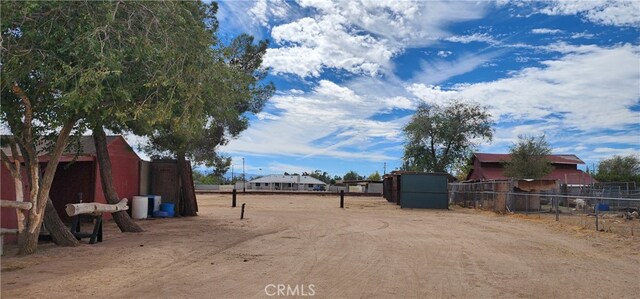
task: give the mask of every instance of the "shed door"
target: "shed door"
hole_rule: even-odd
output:
[[[448,209],[448,200],[447,177],[443,175],[413,174],[403,174],[401,177],[400,192],[401,196],[401,208],[419,208],[442,209]]]
[[[152,184],[151,193],[154,195],[160,195],[162,198],[162,202],[171,202],[177,205],[179,201],[179,188],[177,170],[177,164],[173,161],[172,162],[152,162]]]

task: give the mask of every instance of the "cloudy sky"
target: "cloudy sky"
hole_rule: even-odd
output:
[[[360,0],[328,1],[324,0],[260,1],[221,1],[219,15],[222,38],[230,39],[243,31],[271,42],[263,64],[271,69],[270,81],[274,82],[278,90],[262,113],[252,117],[250,128],[221,150],[234,158],[234,169],[239,171],[244,156],[248,173],[261,174],[322,170],[339,176],[352,169],[363,175],[382,170],[386,161],[388,172],[401,164],[403,141],[402,129],[420,103],[445,103],[453,99],[473,100],[487,106],[496,122],[494,142],[479,147],[480,152],[506,153],[519,134],[535,135],[546,134],[556,153],[576,154],[590,165],[613,154],[640,153],[640,1],[553,1],[541,2],[519,1],[412,1]]]

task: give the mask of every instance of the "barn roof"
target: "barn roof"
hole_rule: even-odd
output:
[[[573,164],[571,165],[586,164],[575,155],[571,154],[561,154],[557,155],[547,155],[546,158],[553,164]],[[504,154],[482,153],[474,153],[473,158],[485,163],[498,162],[507,162],[511,160],[511,154]]]
[[[81,136],[79,141],[80,149],[78,156],[96,156],[96,150],[92,136]],[[63,153],[63,156],[75,156],[78,151],[74,144],[69,144]],[[11,151],[8,145],[4,141],[0,146],[0,150],[4,152],[7,156],[11,157],[12,155]],[[36,149],[40,156],[47,155],[44,144],[38,144]],[[106,136],[107,145],[111,144],[114,141],[119,138],[124,138],[120,135]],[[1,135],[0,139],[4,140],[10,135]],[[69,160],[64,158],[62,160],[64,161]],[[18,147],[18,151],[20,154],[20,150]]]
[[[597,180],[593,179],[589,174],[582,171],[578,169],[555,169],[550,173],[542,179],[548,179],[557,180],[561,183],[572,185],[582,185],[594,183],[597,183]],[[504,168],[496,168],[492,167],[490,168],[483,168],[481,172],[482,174],[483,180],[505,180],[510,179],[505,176],[504,172]]]
[[[251,183],[292,183],[321,185],[325,185],[327,184],[315,178],[309,176],[287,175],[268,175],[249,181]]]
[[[92,136],[81,136],[79,143],[80,143],[81,149],[80,153],[84,155],[96,155],[96,150],[93,138]],[[114,141],[119,138],[124,138],[119,135],[114,135],[112,136],[106,136],[107,145],[111,144]],[[75,149],[69,147],[65,150],[65,154],[75,154]]]

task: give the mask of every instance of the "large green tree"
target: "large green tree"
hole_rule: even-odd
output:
[[[445,105],[435,104],[421,105],[403,130],[406,137],[403,160],[405,170],[432,172],[448,172],[464,163],[472,151],[483,141],[491,142],[493,135],[491,116],[486,108],[476,103],[459,100],[455,100]]]
[[[373,172],[375,173],[370,174],[367,178],[367,180],[373,180],[378,181],[382,180],[382,178],[378,171]]]
[[[343,180],[347,181],[360,180],[362,177],[356,172],[352,170],[348,172],[343,176]]]
[[[1,4],[2,64],[1,81],[2,95],[1,116],[2,122],[8,126],[14,138],[10,140],[11,147],[20,149],[10,158],[22,160],[27,171],[27,179],[30,192],[27,199],[33,203],[33,208],[29,211],[24,224],[24,229],[18,236],[19,254],[30,254],[36,251],[40,228],[45,216],[49,200],[49,192],[60,158],[66,147],[72,131],[76,126],[83,112],[91,108],[91,102],[85,101],[85,97],[93,94],[92,82],[104,74],[86,69],[84,65],[74,64],[77,55],[82,55],[83,47],[91,21],[81,18],[72,21],[68,16],[83,12],[81,7],[76,11],[53,2],[14,2],[5,1]],[[70,245],[78,244],[75,239],[64,227],[56,214],[46,218],[53,221],[47,227],[59,244]],[[45,168],[41,170],[38,156],[48,154],[49,158]],[[10,165],[8,156],[2,155],[5,165]]]
[[[215,46],[217,42],[215,33],[217,26],[215,15],[217,8],[216,3],[208,4],[197,1],[173,1],[169,2],[127,2],[111,5],[114,19],[105,30],[104,39],[118,41],[107,43],[106,47],[118,61],[117,65],[121,80],[114,83],[107,81],[103,83],[116,87],[119,92],[108,92],[98,104],[99,108],[91,111],[85,118],[88,125],[93,131],[105,197],[109,203],[116,203],[119,199],[113,181],[104,128],[115,132],[130,131],[139,135],[148,134],[157,125],[169,119],[175,105],[189,106],[199,101],[203,93],[199,86],[200,69],[214,63],[211,47]],[[112,216],[122,231],[142,231],[124,212],[118,212]]]
[[[544,177],[552,171],[553,167],[547,157],[551,154],[552,150],[544,135],[538,136],[526,136],[522,135],[518,137],[518,141],[510,147],[510,160],[505,162],[505,176],[517,179],[536,179]]]
[[[598,181],[605,182],[633,182],[640,183],[640,156],[636,154],[629,154],[631,155],[624,156],[616,155],[610,158],[601,160],[598,165],[598,169],[595,177]]]
[[[111,178],[103,128],[119,131],[149,132],[153,127],[167,119],[178,102],[190,105],[200,99],[203,92],[188,74],[198,73],[201,63],[215,64],[212,46],[215,42],[215,4],[206,4],[198,1],[138,2],[77,1],[73,2],[31,2],[3,1],[2,6],[2,118],[16,138],[10,139],[20,151],[27,173],[31,192],[28,199],[36,205],[30,212],[25,231],[19,238],[21,253],[33,253],[37,244],[37,235],[47,202],[48,194],[58,161],[74,131],[77,136],[88,128],[93,129],[105,194],[110,203],[118,200]],[[77,243],[53,213],[47,213],[47,226],[59,244],[66,238],[70,246]],[[122,230],[135,231],[140,229],[123,213],[117,213],[113,215]],[[37,161],[39,155],[47,153],[50,157],[47,167],[41,170]],[[3,154],[5,166],[16,165],[15,161]]]

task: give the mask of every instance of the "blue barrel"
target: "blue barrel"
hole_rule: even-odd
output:
[[[162,203],[160,207],[160,210],[168,213],[168,217],[173,217],[175,213],[175,204],[173,203]]]
[[[598,205],[598,210],[601,211],[609,211],[610,209],[609,204],[601,203],[599,204]]]
[[[169,216],[169,213],[165,211],[154,211],[153,213],[153,217],[160,218],[164,218]]]

